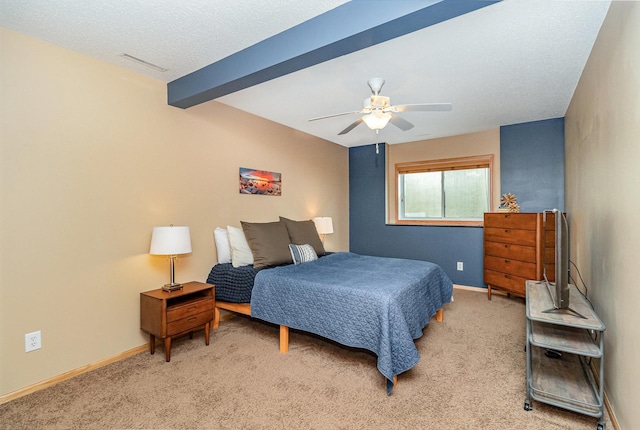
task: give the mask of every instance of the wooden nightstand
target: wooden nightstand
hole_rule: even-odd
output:
[[[209,345],[210,326],[214,316],[215,294],[215,286],[199,282],[184,283],[182,289],[169,292],[159,289],[140,293],[140,313],[141,329],[150,334],[149,346],[151,355],[155,353],[155,338],[164,339],[165,347],[166,361],[170,362],[171,338],[202,328],[205,330],[205,344]]]

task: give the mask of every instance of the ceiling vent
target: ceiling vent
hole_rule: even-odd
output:
[[[136,57],[125,53],[124,53],[120,56],[126,59],[137,63],[142,65],[160,72],[165,72],[169,70],[169,69],[164,68]]]

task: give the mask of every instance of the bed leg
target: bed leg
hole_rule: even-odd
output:
[[[219,308],[214,306],[214,312],[213,329],[218,329],[220,317],[220,310]]]
[[[396,375],[394,375],[393,380],[394,386],[394,390],[397,386],[398,380],[398,376]]]
[[[443,320],[443,310],[441,307],[436,313],[436,321],[438,322],[442,322]]]
[[[280,352],[283,353],[288,353],[289,343],[289,330],[288,326],[280,325]]]

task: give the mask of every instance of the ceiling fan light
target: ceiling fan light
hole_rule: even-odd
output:
[[[384,128],[389,122],[391,118],[391,113],[386,113],[379,111],[375,111],[363,117],[363,120],[370,129],[375,130],[380,130]]]
[[[385,108],[390,106],[390,98],[388,97],[376,95],[373,95],[363,100],[363,109],[368,109]]]
[[[370,97],[371,105],[375,107],[382,108],[389,106],[390,102],[390,98],[383,96],[375,95]]]

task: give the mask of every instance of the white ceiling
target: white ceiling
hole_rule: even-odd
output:
[[[564,116],[609,5],[609,0],[505,0],[498,3],[395,39],[222,97],[218,101],[344,146],[356,146],[377,142],[399,143],[474,132],[506,125]],[[164,0],[111,1],[87,0],[0,0],[0,25],[166,82],[176,79],[342,4],[344,0],[194,0],[186,1]],[[415,124],[415,128],[404,132],[390,124],[377,136],[363,124],[344,136],[336,135],[358,116],[343,116],[309,123],[308,118],[361,109],[363,98],[370,94],[367,79],[380,76],[387,81],[381,93],[390,97],[393,104],[434,103],[448,102],[455,106],[452,112],[406,112],[401,116]],[[122,58],[123,52],[167,69],[161,72]]]

